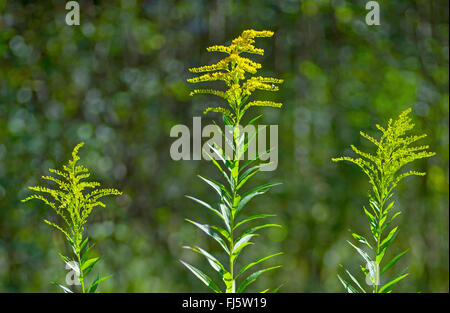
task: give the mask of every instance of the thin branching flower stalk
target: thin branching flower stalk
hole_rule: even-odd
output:
[[[363,132],[360,132],[361,136],[368,140],[376,146],[377,150],[375,154],[364,152],[352,145],[352,150],[361,157],[356,158],[348,157],[332,158],[334,162],[345,161],[357,164],[368,177],[371,188],[368,193],[370,210],[364,208],[364,212],[369,221],[371,241],[356,233],[352,233],[353,238],[368,249],[370,253],[348,241],[365,260],[367,266],[361,266],[362,273],[368,278],[367,283],[372,286],[372,293],[389,293],[397,283],[406,277],[408,273],[402,272],[386,283],[382,282],[382,275],[398,261],[408,250],[402,252],[395,256],[387,262],[382,262],[386,252],[398,233],[398,226],[388,230],[392,223],[401,211],[394,213],[395,201],[391,199],[398,184],[405,178],[409,176],[422,176],[427,173],[411,170],[399,174],[400,169],[413,161],[430,157],[436,154],[428,151],[429,145],[411,146],[417,141],[426,137],[426,134],[420,135],[407,135],[407,132],[413,129],[414,125],[408,115],[412,109],[407,109],[401,113],[396,120],[389,119],[387,127],[376,125],[377,129],[382,133],[378,140]],[[339,275],[339,279],[344,286],[347,292],[353,293],[360,292],[366,292],[362,285],[349,271],[344,270],[351,280],[350,284]]]
[[[223,52],[227,56],[215,64],[189,69],[193,73],[197,73],[201,75],[186,81],[193,83],[220,81],[225,83],[227,89],[223,91],[214,89],[197,89],[192,91],[190,95],[205,94],[210,94],[223,98],[228,106],[208,107],[204,113],[215,112],[222,115],[228,133],[221,132],[227,145],[231,147],[232,153],[227,153],[217,145],[210,145],[209,157],[225,179],[226,183],[224,184],[202,176],[198,176],[216,191],[219,197],[218,205],[212,205],[196,198],[188,197],[208,209],[222,222],[223,226],[203,224],[191,220],[187,220],[217,241],[227,256],[225,265],[209,252],[197,246],[193,247],[189,246],[184,247],[204,256],[214,270],[219,273],[224,285],[224,289],[220,288],[212,279],[203,272],[190,264],[181,261],[192,273],[215,292],[219,293],[224,291],[228,293],[242,292],[263,273],[281,267],[276,266],[258,270],[244,278],[244,274],[260,263],[280,254],[276,253],[261,258],[244,266],[237,270],[237,260],[244,248],[254,244],[250,241],[257,236],[256,232],[266,227],[281,227],[276,224],[265,224],[244,229],[249,223],[274,216],[273,214],[258,214],[239,220],[240,214],[251,199],[266,192],[278,183],[268,183],[243,192],[244,184],[268,163],[257,162],[262,155],[258,155],[253,159],[249,159],[242,165],[240,161],[258,131],[247,133],[241,131],[244,114],[252,107],[261,106],[280,108],[282,104],[277,102],[258,100],[248,101],[254,90],[277,91],[282,80],[277,78],[257,76],[246,77],[251,74],[256,74],[261,65],[242,55],[245,53],[263,55],[265,50],[254,47],[255,38],[273,36],[273,31],[264,31],[246,30],[228,46],[217,45],[207,48],[208,52]],[[246,125],[253,125],[261,115],[251,119]],[[242,280],[241,284],[237,285],[238,278]]]
[[[38,193],[30,196],[21,201],[24,202],[34,199],[40,200],[53,209],[60,218],[61,222],[57,223],[44,219],[44,222],[50,225],[62,233],[65,237],[73,252],[73,257],[71,258],[61,253],[59,254],[68,267],[76,273],[83,293],[87,292],[92,293],[96,291],[98,284],[111,276],[103,277],[98,276],[88,286],[86,283],[86,277],[92,270],[100,259],[100,257],[89,258],[89,253],[93,246],[89,242],[89,238],[84,236],[85,225],[94,208],[98,206],[105,207],[104,203],[100,201],[100,198],[110,195],[121,195],[122,193],[115,189],[108,189],[98,188],[101,183],[92,181],[85,181],[90,175],[88,169],[82,165],[76,165],[80,158],[77,151],[85,144],[82,142],[75,147],[72,153],[72,160],[69,160],[67,164],[63,166],[63,170],[49,169],[49,171],[57,176],[42,176],[42,178],[56,184],[58,188],[52,188],[37,186],[27,188]],[[71,293],[74,291],[69,287],[61,284],[57,284],[65,293]],[[86,189],[92,189],[88,193]]]

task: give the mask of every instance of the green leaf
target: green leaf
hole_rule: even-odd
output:
[[[384,211],[386,212],[386,215],[388,213],[393,209],[395,201],[391,201],[393,202],[390,202]]]
[[[372,247],[369,243],[366,238],[358,234],[354,233],[352,233],[352,236],[359,242],[365,244],[370,248],[372,249]]]
[[[282,267],[280,266],[275,266],[269,268],[260,270],[254,273],[249,276],[242,282],[237,291],[237,293],[240,293],[244,291],[247,287],[249,285],[255,281],[259,276],[265,272]]]
[[[196,226],[204,232],[210,236],[214,239],[220,244],[227,254],[230,254],[230,252],[224,240],[215,232],[212,229],[209,225],[197,223],[191,220],[187,219],[186,220]]]
[[[400,210],[399,212],[398,212],[392,216],[392,217],[384,226],[383,224],[382,231],[382,232],[388,227],[389,227],[391,223],[392,223],[394,219],[402,213]]]
[[[388,247],[390,243],[398,228],[398,226],[396,227],[390,231],[390,232],[386,238],[381,242],[381,248],[382,250],[384,246]]]
[[[257,165],[247,169],[239,178],[238,184],[236,188],[236,190],[238,190],[244,185],[246,181],[252,177],[254,175],[259,172],[260,168],[266,164],[259,164]]]
[[[386,293],[392,290],[393,286],[397,283],[404,278],[409,275],[408,273],[403,275],[402,275],[394,279],[388,283],[384,285],[383,286],[378,292],[381,293]]]
[[[262,114],[259,115],[250,120],[247,124],[247,125],[251,125],[260,118],[262,117]]]
[[[72,291],[68,288],[60,284],[56,283],[55,283],[57,286],[61,288],[64,292],[65,293],[73,293],[73,291]]]
[[[366,292],[362,287],[356,278],[346,269],[341,265],[341,266],[345,271],[347,274],[351,279],[358,287],[363,293],[367,293]]]
[[[224,218],[220,212],[212,207],[211,205],[201,200],[191,196],[186,196],[187,198],[192,200],[200,204],[213,212],[223,220],[224,220]]]
[[[86,260],[86,261],[81,267],[81,268],[83,271],[89,267],[94,265],[101,259],[98,257],[94,258],[93,258]]]
[[[257,187],[248,192],[243,195],[242,196],[234,214],[235,215],[237,215],[248,202],[253,198],[258,195],[263,194],[268,191],[271,187],[278,185],[280,185],[280,183],[268,183],[270,184],[266,184]]]
[[[277,215],[271,214],[259,214],[261,215],[257,215],[251,216],[239,222],[234,226],[233,230],[237,228],[239,226],[245,223],[256,219],[260,219],[268,217],[273,217]]]
[[[372,200],[369,203],[369,204],[373,211],[375,215],[378,215],[380,212],[380,208],[378,206],[377,202]]]
[[[214,121],[213,122],[217,127],[222,136],[225,140],[225,145],[227,145],[232,148],[233,151],[235,151],[234,143],[232,141],[230,137],[232,136],[227,136],[223,131],[221,127]],[[228,158],[223,154],[222,154],[225,158],[226,159]],[[232,126],[234,125],[229,125]],[[227,166],[229,165],[228,163]],[[221,148],[220,150],[222,150]],[[226,150],[226,147],[225,148]]]
[[[220,207],[222,216],[226,226],[230,233],[231,233],[232,215],[231,210],[224,204],[220,203],[219,205]]]
[[[95,292],[97,288],[99,283],[111,277],[112,275],[107,276],[105,277],[99,278],[98,274],[97,277],[94,281],[90,286],[88,290],[88,293],[93,293]]]
[[[81,263],[84,264],[88,256],[89,252],[95,245],[95,244],[90,245],[88,244],[84,250],[85,251],[82,251],[81,259]]]
[[[249,145],[256,137],[256,136],[259,132],[259,131],[264,129],[268,126],[264,125],[260,125],[263,127],[257,127],[254,132],[253,132],[248,136],[246,141],[245,138],[246,137],[242,136],[240,142],[239,140],[238,146],[242,148],[243,149],[239,149],[238,154],[238,159],[240,159],[243,154],[247,151]],[[243,146],[243,148],[242,145],[242,140],[244,140],[245,142]]]
[[[206,153],[213,163],[219,170],[223,175],[230,185],[230,186],[233,190],[234,186],[234,183],[230,176],[227,175],[220,165],[215,159],[213,156],[211,156],[204,148],[204,152]],[[224,162],[224,164],[228,164],[227,163],[222,154],[215,148],[208,144],[208,145],[212,151],[213,150],[216,155],[218,155],[222,162]]]
[[[84,271],[83,276],[85,276],[90,273],[95,265],[100,259],[101,258],[95,258],[93,259],[98,259],[92,262],[88,265],[86,265],[87,261],[86,262],[84,265],[86,269]]]
[[[380,264],[383,258],[387,248],[388,248],[391,243],[395,238],[397,234],[396,232],[398,227],[395,227],[381,243],[379,252],[376,257],[376,260],[378,264]]]
[[[77,275],[78,277],[80,274],[80,270],[78,262],[74,261],[65,261],[65,262],[70,269],[74,271]]]
[[[239,171],[242,172],[249,166],[257,161],[263,156],[271,152],[274,148],[273,146],[265,151],[256,155],[254,159],[247,160],[240,168]]]
[[[221,274],[223,276],[227,272],[222,264],[213,256],[205,250],[197,246],[196,248],[188,246],[185,246],[182,248],[189,249],[202,255],[207,259],[212,268]]]
[[[263,257],[254,262],[251,263],[241,268],[241,269],[235,277],[236,278],[242,274],[249,269],[258,264],[275,256],[277,256],[283,254],[282,252],[274,254],[264,257]]]
[[[254,243],[249,241],[242,244],[239,249],[235,251],[236,252],[232,254],[232,263],[235,264],[240,254],[243,250],[243,248],[244,248],[250,245],[253,245]]]
[[[70,262],[71,262],[71,259],[70,259],[64,255],[60,253],[59,254],[61,258],[62,258],[65,263]]]
[[[252,237],[257,236],[254,234],[248,234],[243,236],[238,239],[233,247],[232,254],[236,254],[239,250],[243,248],[242,245],[248,242]]]
[[[368,254],[366,252],[352,244],[350,241],[347,241],[351,246],[355,248],[355,249],[363,258],[367,263],[371,263],[372,261],[372,260]]]
[[[373,215],[364,207],[363,209],[364,209],[365,214],[369,221],[370,227],[371,232],[375,240],[377,241],[377,236],[378,236],[377,232],[378,228],[378,223]]]
[[[348,242],[349,244],[357,250],[357,251],[363,258],[366,262],[368,266],[369,273],[372,281],[375,281],[377,278],[377,270],[374,266],[374,263],[371,258],[366,252],[352,244],[349,240]]]
[[[213,180],[206,178],[202,176],[198,175],[199,179],[200,178],[213,188],[219,195],[221,197],[227,196],[229,200],[230,199],[231,199],[229,192],[224,185]]]
[[[265,224],[263,225],[262,225],[251,228],[243,233],[243,234],[235,240],[238,241],[245,236],[253,233],[261,229],[269,227],[280,227],[281,229],[281,225],[275,224]]]
[[[210,227],[215,230],[224,237],[227,241],[231,243],[231,241],[232,241],[229,233],[224,229],[218,226],[211,225]]]
[[[277,293],[279,290],[284,284],[284,283],[280,285],[272,290],[271,293]]]
[[[179,261],[187,268],[199,279],[207,286],[217,293],[221,293],[221,291],[217,285],[213,282],[211,278],[210,278],[205,274],[201,271],[193,266],[181,260]]]
[[[82,251],[86,245],[88,241],[88,237],[87,236],[80,246],[80,251]]]
[[[386,266],[384,266],[381,272],[381,275],[388,269],[396,263],[402,256],[408,252],[408,250],[405,250],[393,258],[391,260]]]
[[[337,275],[340,281],[345,288],[348,293],[358,293],[358,291],[350,284],[343,279],[338,275]]]

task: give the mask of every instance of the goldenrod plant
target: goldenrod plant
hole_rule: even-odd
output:
[[[226,256],[226,263],[219,261],[219,259],[200,247],[185,247],[204,256],[214,270],[218,272],[224,284],[224,288],[220,288],[212,279],[199,269],[185,262],[181,261],[194,275],[215,292],[225,292],[229,293],[242,292],[263,273],[281,267],[276,266],[258,270],[244,278],[248,271],[260,263],[280,254],[276,253],[258,259],[236,270],[237,260],[244,248],[252,244],[251,240],[256,236],[256,232],[266,227],[280,227],[280,225],[269,223],[244,229],[245,226],[258,220],[273,217],[273,214],[259,214],[238,220],[242,212],[251,199],[266,192],[278,183],[268,183],[243,192],[244,184],[268,163],[258,162],[262,154],[248,160],[242,165],[240,161],[258,131],[247,133],[240,130],[244,114],[253,106],[266,106],[279,108],[283,105],[277,102],[256,100],[248,101],[253,92],[257,90],[277,91],[282,79],[258,76],[246,77],[251,74],[256,74],[261,65],[242,55],[245,53],[263,55],[265,50],[254,47],[255,38],[262,37],[271,37],[274,33],[270,31],[245,30],[227,46],[217,45],[207,48],[207,52],[221,52],[227,56],[215,64],[189,69],[193,73],[206,73],[197,77],[186,80],[191,83],[218,81],[224,82],[227,88],[225,91],[213,89],[195,89],[190,95],[205,94],[210,94],[223,98],[228,106],[208,107],[204,113],[213,112],[221,114],[228,133],[222,132],[226,144],[231,147],[232,153],[228,153],[217,145],[210,145],[210,156],[214,164],[224,176],[226,183],[224,184],[202,176],[198,176],[218,193],[218,203],[213,205],[192,197],[188,197],[208,209],[223,223],[223,227],[215,225],[202,224],[191,220],[187,220],[218,242]],[[251,119],[246,125],[253,125],[261,115]],[[237,285],[238,278],[243,280]]]
[[[366,281],[371,287],[373,293],[389,293],[397,283],[409,274],[404,272],[398,274],[388,281],[383,283],[382,275],[407,253],[407,249],[386,262],[382,262],[387,250],[397,235],[398,231],[398,226],[389,229],[392,223],[402,212],[395,210],[395,202],[392,198],[396,187],[403,179],[409,176],[422,176],[427,173],[410,170],[402,173],[398,172],[406,165],[416,160],[430,157],[436,154],[428,151],[429,145],[411,146],[417,141],[426,137],[426,134],[420,135],[406,135],[411,130],[415,127],[408,115],[412,109],[407,109],[401,113],[396,120],[389,119],[386,128],[376,124],[377,129],[381,132],[381,136],[378,140],[371,136],[361,131],[360,135],[375,145],[377,149],[375,154],[364,152],[351,145],[352,150],[361,157],[356,158],[348,157],[333,158],[333,162],[346,161],[356,164],[367,175],[371,188],[368,193],[370,210],[364,208],[364,212],[369,221],[371,240],[367,239],[363,236],[356,233],[352,233],[353,238],[367,248],[365,249],[358,247],[349,241],[350,245],[355,248],[365,261],[366,265],[360,268],[366,277]],[[345,270],[351,281],[349,282],[338,276],[346,291],[351,293],[366,292],[362,285],[349,271]],[[365,252],[368,248],[370,253]]]
[[[79,160],[78,151],[85,144],[82,142],[74,148],[72,155],[72,160],[69,160],[67,164],[63,166],[63,170],[49,169],[49,171],[57,176],[42,176],[43,179],[50,181],[56,184],[57,188],[52,188],[37,186],[27,188],[38,193],[30,196],[21,201],[24,202],[34,199],[40,200],[53,209],[59,217],[61,222],[54,222],[44,219],[44,222],[61,232],[65,237],[73,252],[73,257],[68,257],[61,253],[59,254],[69,269],[73,270],[79,282],[74,285],[80,285],[82,293],[88,292],[92,293],[96,291],[99,283],[110,277],[97,277],[88,285],[86,279],[87,274],[89,274],[100,259],[99,257],[89,258],[89,253],[93,246],[89,242],[89,238],[84,235],[86,221],[96,206],[106,207],[104,203],[100,201],[100,198],[110,195],[121,195],[122,193],[115,189],[108,189],[98,188],[101,183],[92,181],[85,181],[90,175],[88,169],[82,165],[76,165]],[[75,292],[69,286],[65,286],[61,284],[57,284],[64,292],[69,293]],[[90,192],[86,191],[90,188]]]

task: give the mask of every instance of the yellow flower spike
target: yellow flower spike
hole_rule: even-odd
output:
[[[378,124],[375,126],[383,133],[379,141],[363,132],[359,132],[363,138],[365,138],[377,146],[377,150],[375,155],[363,152],[351,145],[352,150],[362,158],[341,157],[331,159],[334,161],[347,161],[358,165],[368,176],[373,187],[379,189],[378,184],[383,176],[383,187],[387,190],[393,190],[402,179],[408,176],[415,175],[424,175],[422,173],[411,171],[401,174],[397,174],[400,169],[407,164],[415,160],[431,157],[436,153],[427,151],[429,145],[410,147],[411,144],[421,139],[426,137],[427,134],[405,137],[406,133],[414,128],[415,124],[411,123],[411,118],[407,115],[411,112],[410,108],[401,113],[396,121],[389,119],[386,129]]]
[[[204,112],[204,114],[206,114],[211,111],[212,112],[220,113],[228,117],[233,121],[235,121],[235,118],[232,112],[227,109],[220,107],[208,107]]]
[[[211,72],[192,78],[186,80],[191,83],[196,83],[212,81],[223,81],[229,89],[224,91],[211,89],[198,89],[191,92],[191,95],[202,94],[212,94],[224,98],[227,102],[232,111],[226,110],[209,108],[204,112],[216,112],[228,117],[231,115],[235,117],[234,122],[238,123],[247,109],[252,106],[260,106],[281,107],[280,103],[265,101],[255,101],[247,103],[248,99],[255,90],[277,91],[279,87],[274,84],[280,84],[284,81],[276,78],[259,76],[255,77],[247,77],[248,74],[256,74],[261,67],[261,64],[240,55],[242,53],[247,53],[263,55],[265,50],[254,47],[255,38],[270,37],[275,33],[267,30],[259,31],[251,30],[244,30],[239,37],[233,39],[229,46],[219,45],[215,45],[207,48],[207,52],[220,52],[228,54],[227,56],[215,64],[202,66],[188,69],[193,73],[198,73]]]

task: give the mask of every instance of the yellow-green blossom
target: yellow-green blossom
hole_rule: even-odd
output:
[[[202,94],[212,94],[225,99],[228,103],[231,110],[220,107],[206,109],[205,113],[212,111],[220,113],[230,118],[234,123],[238,123],[247,109],[252,106],[262,106],[281,107],[281,103],[276,103],[268,101],[255,101],[247,103],[249,96],[256,90],[277,91],[279,87],[274,84],[280,84],[284,80],[270,77],[246,77],[250,74],[256,74],[261,65],[240,54],[247,53],[263,55],[265,50],[254,47],[254,38],[263,37],[271,37],[274,33],[271,31],[266,31],[244,30],[240,36],[233,40],[229,46],[217,45],[207,48],[207,52],[220,52],[228,54],[225,58],[214,64],[188,69],[193,73],[206,73],[197,77],[188,79],[188,82],[195,83],[213,81],[223,81],[229,89],[224,91],[211,89],[197,89],[191,92],[191,95]]]

